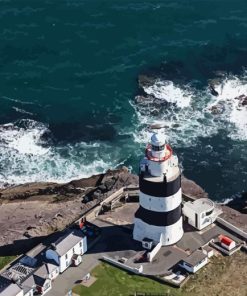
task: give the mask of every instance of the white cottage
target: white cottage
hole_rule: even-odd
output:
[[[87,251],[87,238],[83,233],[81,230],[77,230],[73,229],[74,230],[70,230],[62,237],[53,244],[52,244],[51,248],[46,251],[46,259],[49,260],[53,260],[50,262],[53,262],[59,266],[59,269],[60,273],[61,273],[67,269],[73,262],[74,255],[81,256]]]
[[[191,273],[195,273],[204,266],[208,263],[208,256],[201,251],[200,250],[196,250],[190,255],[184,259],[180,265],[182,267]]]

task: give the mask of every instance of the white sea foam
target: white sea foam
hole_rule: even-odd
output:
[[[12,107],[15,111],[20,113],[33,116],[34,114],[23,109],[15,107]]]
[[[151,132],[148,128],[149,125],[158,124],[164,126],[163,131],[168,137],[170,142],[179,147],[194,146],[200,137],[209,137],[217,134],[219,130],[224,129],[232,139],[247,140],[247,106],[239,107],[239,100],[235,98],[241,95],[247,95],[247,77],[246,72],[241,76],[228,76],[222,79],[222,81],[216,85],[215,90],[220,94],[217,97],[212,95],[207,86],[202,91],[188,85],[184,86],[176,85],[169,81],[154,83],[154,85],[143,89],[146,93],[160,99],[165,99],[169,103],[165,109],[154,101],[147,106],[143,106],[131,103],[136,112],[137,118],[137,128],[134,136],[134,140],[139,143],[145,143],[149,137]],[[209,108],[218,104],[223,104],[224,108],[222,114],[213,115]]]
[[[124,163],[125,159],[120,160],[119,150],[113,150],[110,146],[98,143],[89,143],[81,142],[74,144],[63,144],[56,146],[50,145],[43,139],[44,134],[49,132],[48,127],[42,123],[31,120],[22,120],[14,124],[11,123],[0,126],[0,187],[6,183],[11,184],[19,184],[29,182],[42,181],[67,182],[74,179],[91,176],[92,174],[101,173],[112,167],[114,167]],[[113,151],[110,156],[111,149]]]
[[[20,120],[17,125],[11,124],[5,124],[0,127],[0,142],[2,147],[7,149],[11,149],[17,151],[17,153],[22,154],[43,155],[47,153],[49,149],[42,147],[42,142],[41,138],[43,134],[47,131],[47,127],[43,124],[32,120]]]
[[[167,135],[169,142],[178,146],[193,146],[196,142],[198,137],[202,137],[217,133],[218,127],[213,124],[213,117],[202,111],[206,107],[207,103],[204,98],[206,93],[200,93],[195,89],[188,86],[181,88],[173,84],[169,84],[169,97],[172,98],[174,93],[175,98],[179,98],[175,105],[173,104],[168,105],[165,109],[161,109],[156,103],[150,108],[139,106],[132,104],[136,111],[136,114],[138,119],[137,130],[134,136],[134,140],[137,142],[146,142],[150,135],[151,131],[146,127],[153,124],[159,124],[163,126],[163,132]],[[182,100],[187,104],[181,104]],[[154,116],[153,110],[157,111]],[[170,99],[170,101],[175,102],[175,100]],[[202,124],[206,122],[208,124]]]
[[[165,81],[157,80],[152,86],[144,87],[144,91],[149,95],[153,95],[157,98],[162,99],[170,103],[173,103],[182,108],[189,106],[191,101],[192,97],[191,89],[188,87],[184,87],[184,89],[182,89],[174,84],[172,81]]]
[[[212,105],[216,104],[222,101],[228,111],[228,118],[224,118],[235,125],[235,129],[230,132],[230,136],[234,139],[247,140],[247,106],[240,106],[237,97],[243,95],[247,96],[247,71],[241,77],[233,76],[229,76],[225,78],[222,82],[216,85],[215,89],[219,94],[219,96],[213,99]],[[222,116],[226,116],[223,113]]]

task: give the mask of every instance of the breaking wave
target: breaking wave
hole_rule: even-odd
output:
[[[67,144],[53,145],[51,138],[51,132],[48,126],[42,123],[32,120],[25,119],[14,123],[5,124],[0,126],[0,187],[16,184],[20,184],[28,182],[44,181],[59,182],[64,183],[76,178],[88,177],[94,174],[103,172],[110,168],[122,164],[124,160],[120,163],[117,162],[120,158],[116,151],[110,155],[109,151],[114,149],[105,143],[89,143],[81,142],[73,144]]]
[[[137,143],[145,143],[151,134],[150,126],[160,125],[168,137],[170,142],[178,147],[188,147],[196,145],[199,137],[210,137],[217,134],[221,130],[227,131],[227,135],[234,140],[247,140],[247,106],[241,103],[241,98],[247,95],[247,72],[244,72],[242,76],[224,75],[209,83],[213,84],[214,94],[209,86],[200,89],[196,87],[196,82],[186,85],[182,85],[176,84],[171,81],[165,81],[157,80],[150,86],[143,86],[144,95],[135,102],[130,102],[136,111],[137,119],[137,129],[134,138]]]

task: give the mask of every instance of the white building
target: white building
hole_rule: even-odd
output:
[[[135,214],[133,237],[136,240],[146,243],[147,239],[153,240],[155,244],[161,242],[162,245],[170,245],[175,243],[181,239],[183,235],[182,216],[181,203],[182,203],[181,180],[180,170],[177,157],[173,153],[171,147],[167,144],[164,136],[160,133],[151,135],[151,143],[147,146],[145,158],[140,163],[139,185],[140,189],[139,198],[140,207]]]
[[[8,285],[2,289],[0,287],[0,296],[24,296],[24,292],[23,291],[17,284],[13,283],[9,283],[9,285]]]
[[[221,246],[229,251],[235,248],[236,246],[236,242],[228,237],[223,235],[220,235],[219,238],[219,240],[221,244]]]
[[[201,230],[211,224],[215,221],[217,217],[221,212],[220,210],[216,208],[214,203],[212,200],[205,198],[201,198],[192,202],[190,201],[185,203],[183,207],[183,212],[184,216],[187,218],[189,224],[196,228],[196,229]]]
[[[183,260],[180,266],[185,269],[189,272],[191,273],[195,273],[204,266],[208,263],[208,256],[201,251],[199,250],[197,250],[193,252],[193,253]]]
[[[70,230],[66,235],[62,237],[53,244],[51,248],[46,251],[46,259],[51,260],[59,266],[59,269],[60,273],[61,273],[69,267],[73,262],[73,258],[74,254],[81,256],[87,251],[87,238],[83,233],[81,230]]]

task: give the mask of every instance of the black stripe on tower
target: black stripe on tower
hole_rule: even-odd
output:
[[[148,210],[140,206],[135,214],[135,217],[140,219],[144,222],[150,225],[159,226],[168,226],[176,223],[181,217],[182,213],[182,208],[180,204],[178,207],[173,210],[166,212],[159,212]]]
[[[153,182],[148,180],[144,178],[142,174],[140,174],[139,179],[139,187],[141,192],[145,194],[157,197],[167,197],[176,194],[181,187],[181,175],[180,175],[175,179],[172,181],[168,182],[165,180],[162,182]]]

